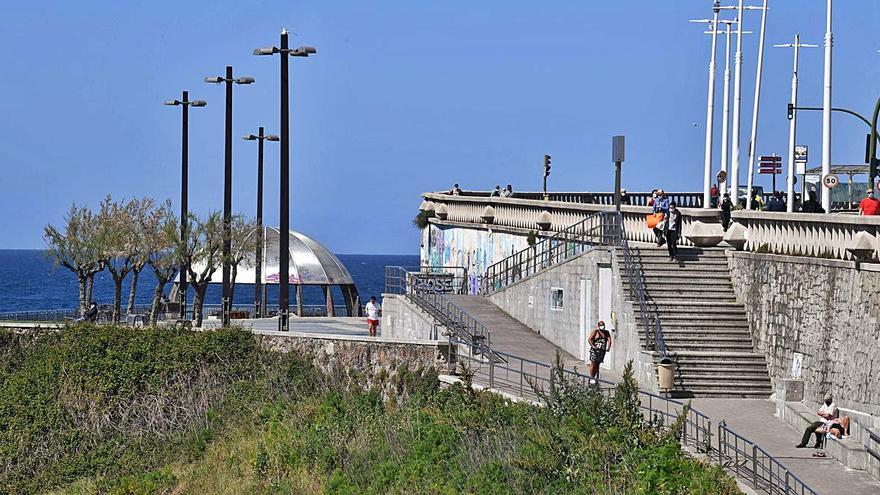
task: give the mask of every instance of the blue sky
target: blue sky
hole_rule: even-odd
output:
[[[171,2],[50,1],[5,3],[0,33],[0,172],[0,248],[42,248],[42,225],[60,222],[71,201],[94,205],[104,194],[179,199],[180,110],[161,105],[184,89],[210,106],[190,112],[190,209],[200,213],[222,208],[223,88],[201,82],[232,64],[237,74],[256,77],[255,85],[235,87],[234,209],[248,215],[255,215],[256,144],[237,139],[261,125],[278,132],[278,60],[251,56],[252,48],[276,44],[281,26],[293,31],[292,43],[317,46],[317,57],[292,60],[292,225],[342,253],[417,253],[419,236],[411,224],[422,191],[446,189],[454,182],[473,190],[511,182],[517,190],[538,190],[544,152],[553,155],[552,190],[611,190],[610,136],[627,135],[624,185],[631,190],[697,190],[701,187],[709,37],[687,19],[710,15],[711,0],[570,2],[466,1],[427,2],[257,1]],[[791,51],[770,46],[790,41],[797,30],[804,42],[822,43],[824,28],[824,0],[772,0],[769,17],[757,153],[786,153]],[[838,0],[835,4],[834,104],[869,114],[880,89],[879,1]],[[864,157],[865,126],[846,115],[834,117],[834,163],[860,163]],[[802,50],[800,103],[822,105],[822,49]],[[758,34],[746,37],[744,45],[743,146],[746,150],[750,125]],[[277,144],[267,143],[266,222],[277,223]],[[821,147],[820,113],[802,113],[798,140],[811,147],[811,165],[818,164]],[[720,43],[716,138],[720,133],[722,53]],[[746,27],[757,32],[760,15],[747,13]]]

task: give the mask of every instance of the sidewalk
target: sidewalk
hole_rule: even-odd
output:
[[[866,473],[848,469],[833,458],[811,458],[814,449],[800,449],[794,448],[803,434],[775,416],[775,404],[767,400],[751,399],[692,399],[692,406],[711,418],[717,437],[717,424],[722,420],[726,420],[728,426],[739,434],[754,442],[776,458],[781,463],[819,494],[873,495],[880,494],[880,483]]]

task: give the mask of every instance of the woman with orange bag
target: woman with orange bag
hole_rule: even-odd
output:
[[[653,231],[657,239],[657,246],[660,247],[666,242],[664,235],[666,219],[668,217],[669,209],[669,200],[663,189],[658,189],[656,198],[653,204],[653,211],[655,216],[660,215],[660,221],[653,227]]]

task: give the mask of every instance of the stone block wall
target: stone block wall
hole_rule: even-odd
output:
[[[853,262],[801,257],[728,251],[728,260],[737,298],[745,304],[756,350],[766,356],[771,377],[775,383],[787,379],[802,379],[804,383],[804,400],[818,404],[826,391],[831,391],[838,405],[876,415],[880,414],[880,274],[879,266],[863,264],[858,270]],[[799,377],[795,364],[801,360]]]
[[[401,339],[434,340],[438,339],[438,333],[443,330],[436,326],[432,317],[420,309],[403,295],[389,294],[383,294],[382,305],[382,313],[380,329],[382,338]]]

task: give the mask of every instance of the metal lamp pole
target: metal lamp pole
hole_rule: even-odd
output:
[[[689,22],[709,23],[711,27],[711,32],[712,37],[709,69],[706,126],[705,149],[704,159],[703,204],[703,208],[711,208],[711,203],[710,196],[712,161],[712,156],[714,112],[714,100],[716,65],[716,53],[718,17],[720,1],[716,0],[713,4],[713,19],[690,20]]]
[[[790,116],[789,137],[789,145],[787,179],[787,212],[794,212],[794,175],[795,159],[796,131],[797,111],[793,109]],[[777,44],[772,46],[779,47],[793,48],[794,57],[793,62],[793,73],[791,85],[791,101],[792,107],[797,107],[798,81],[799,49],[802,47],[817,47],[817,45],[799,43],[799,34],[795,34],[794,43],[790,44]]]
[[[752,192],[754,173],[758,119],[761,84],[763,68],[763,58],[765,39],[768,0],[764,0],[763,5],[760,9],[762,13],[761,28],[759,38],[759,46],[756,75],[754,103],[752,118],[752,124],[749,151],[749,173],[747,181],[747,193],[746,208],[751,210],[751,204],[753,196]],[[754,10],[759,9],[758,7],[749,7],[750,10]]]
[[[255,80],[251,77],[243,77],[233,78],[233,66],[226,66],[226,76],[205,77],[205,82],[216,84],[226,83],[225,120],[224,180],[223,243],[223,259],[222,276],[223,280],[222,325],[227,327],[230,323],[231,300],[230,295],[231,282],[230,280],[231,272],[230,268],[231,246],[232,196],[232,97],[234,84],[252,84]]]
[[[279,253],[279,329],[287,332],[289,321],[289,95],[288,72],[288,56],[305,57],[316,53],[316,48],[308,46],[304,46],[293,49],[288,48],[288,31],[284,28],[281,34],[280,47],[259,48],[254,50],[253,55],[267,55],[280,54],[280,121],[280,178]]]
[[[743,8],[743,0],[739,0],[737,9],[738,13],[737,18],[738,22],[737,29],[737,41],[734,59],[735,68],[734,87],[733,127],[732,144],[732,158],[730,178],[730,196],[735,205],[738,204],[739,171],[740,151],[740,120],[741,92],[742,44],[742,30]]]
[[[739,22],[737,20],[718,20],[726,25],[725,64],[723,97],[724,101],[722,114],[723,118],[721,136],[722,145],[721,154],[721,170],[727,174],[728,170],[729,137],[730,109],[730,55],[731,25]],[[725,189],[723,183],[727,181],[726,177],[724,181],[719,181],[719,188],[722,193]],[[751,31],[742,31],[742,34],[751,34]]]
[[[182,96],[180,100],[168,100],[164,102],[165,105],[182,107],[182,134],[181,157],[181,211],[180,218],[181,240],[185,239],[187,234],[186,230],[188,214],[188,109],[190,106],[197,107],[205,107],[207,103],[203,100],[198,100],[190,101],[188,98],[188,91],[182,91]],[[186,301],[188,285],[187,280],[187,265],[184,259],[179,270],[178,298],[179,306],[179,319],[186,319]]]
[[[250,134],[243,137],[243,139],[251,141],[258,140],[258,146],[257,200],[256,212],[257,232],[257,244],[255,256],[255,316],[259,318],[265,317],[265,296],[264,292],[265,288],[262,283],[262,255],[264,246],[263,233],[262,211],[263,201],[263,158],[264,154],[263,145],[264,141],[271,141],[275,142],[279,141],[279,137],[275,135],[264,135],[264,127],[259,127],[257,135]]]
[[[831,163],[831,136],[832,74],[832,48],[833,44],[832,23],[832,0],[827,0],[826,5],[827,10],[826,19],[826,31],[824,41],[825,54],[824,67],[824,84],[822,125],[822,174],[823,178],[830,173]],[[826,213],[830,213],[830,208],[831,204],[830,197],[830,190],[821,188],[822,190],[821,198],[822,206]]]

